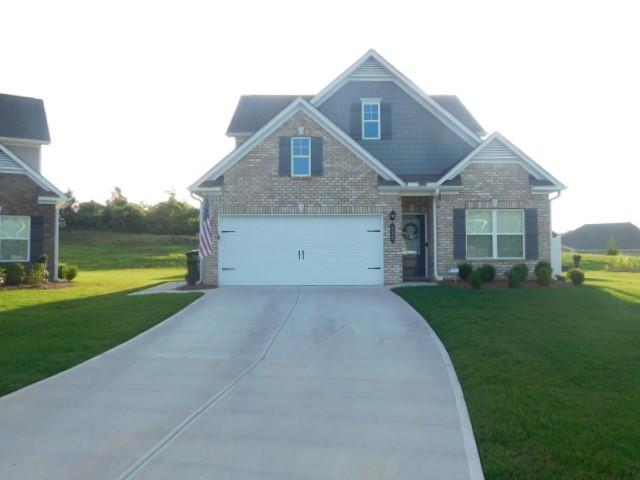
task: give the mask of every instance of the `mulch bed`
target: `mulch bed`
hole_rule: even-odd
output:
[[[539,286],[534,280],[530,280],[523,282],[519,288],[564,288],[571,285],[570,282],[559,280],[553,280],[549,287],[545,287]],[[507,279],[495,279],[494,281],[482,284],[482,289],[509,289]],[[452,285],[464,289],[471,289],[470,283],[459,280],[457,283],[452,280],[448,280],[441,283]]]
[[[0,291],[5,290],[52,290],[68,288],[74,286],[73,282],[60,281],[58,282],[51,282],[38,286],[25,285],[11,286],[6,286],[0,287]]]
[[[218,288],[217,286],[207,285],[185,285],[178,287],[174,290],[187,291],[194,291],[203,290],[214,289]]]

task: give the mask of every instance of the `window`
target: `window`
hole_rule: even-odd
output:
[[[380,100],[370,100],[362,99],[362,139],[380,139]]]
[[[497,258],[520,259],[524,258],[524,210],[511,209],[509,210],[466,210],[467,258]]]
[[[291,159],[291,176],[310,176],[311,168],[310,141],[310,137],[293,137],[291,149],[292,154]]]
[[[29,216],[22,216],[0,215],[0,261],[4,262],[19,261],[29,261],[30,220]]]

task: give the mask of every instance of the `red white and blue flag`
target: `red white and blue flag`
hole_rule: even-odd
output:
[[[212,254],[212,239],[211,216],[211,206],[208,198],[205,198],[203,205],[203,211],[200,229],[199,248],[199,252],[202,259]]]

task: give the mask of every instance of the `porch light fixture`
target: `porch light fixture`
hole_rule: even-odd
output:
[[[396,212],[393,210],[391,210],[389,214],[389,217],[390,221],[394,221],[396,217]]]

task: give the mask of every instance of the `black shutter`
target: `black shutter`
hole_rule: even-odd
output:
[[[360,140],[362,136],[362,108],[360,103],[351,104],[350,117],[350,133],[352,138],[356,140]]]
[[[539,257],[538,238],[538,213],[537,209],[525,209],[525,255],[526,259],[536,259]]]
[[[323,176],[323,137],[311,137],[311,176]]]
[[[381,140],[390,140],[392,137],[392,132],[391,109],[391,103],[387,102],[381,102]]]
[[[454,259],[458,259],[462,260],[466,259],[466,214],[465,209],[453,209],[453,239]]]
[[[30,246],[30,262],[37,262],[39,258],[43,254],[44,250],[44,226],[43,217],[39,216],[33,216],[31,219]]]
[[[290,137],[279,137],[279,167],[278,171],[280,176],[291,176],[291,141]]]

